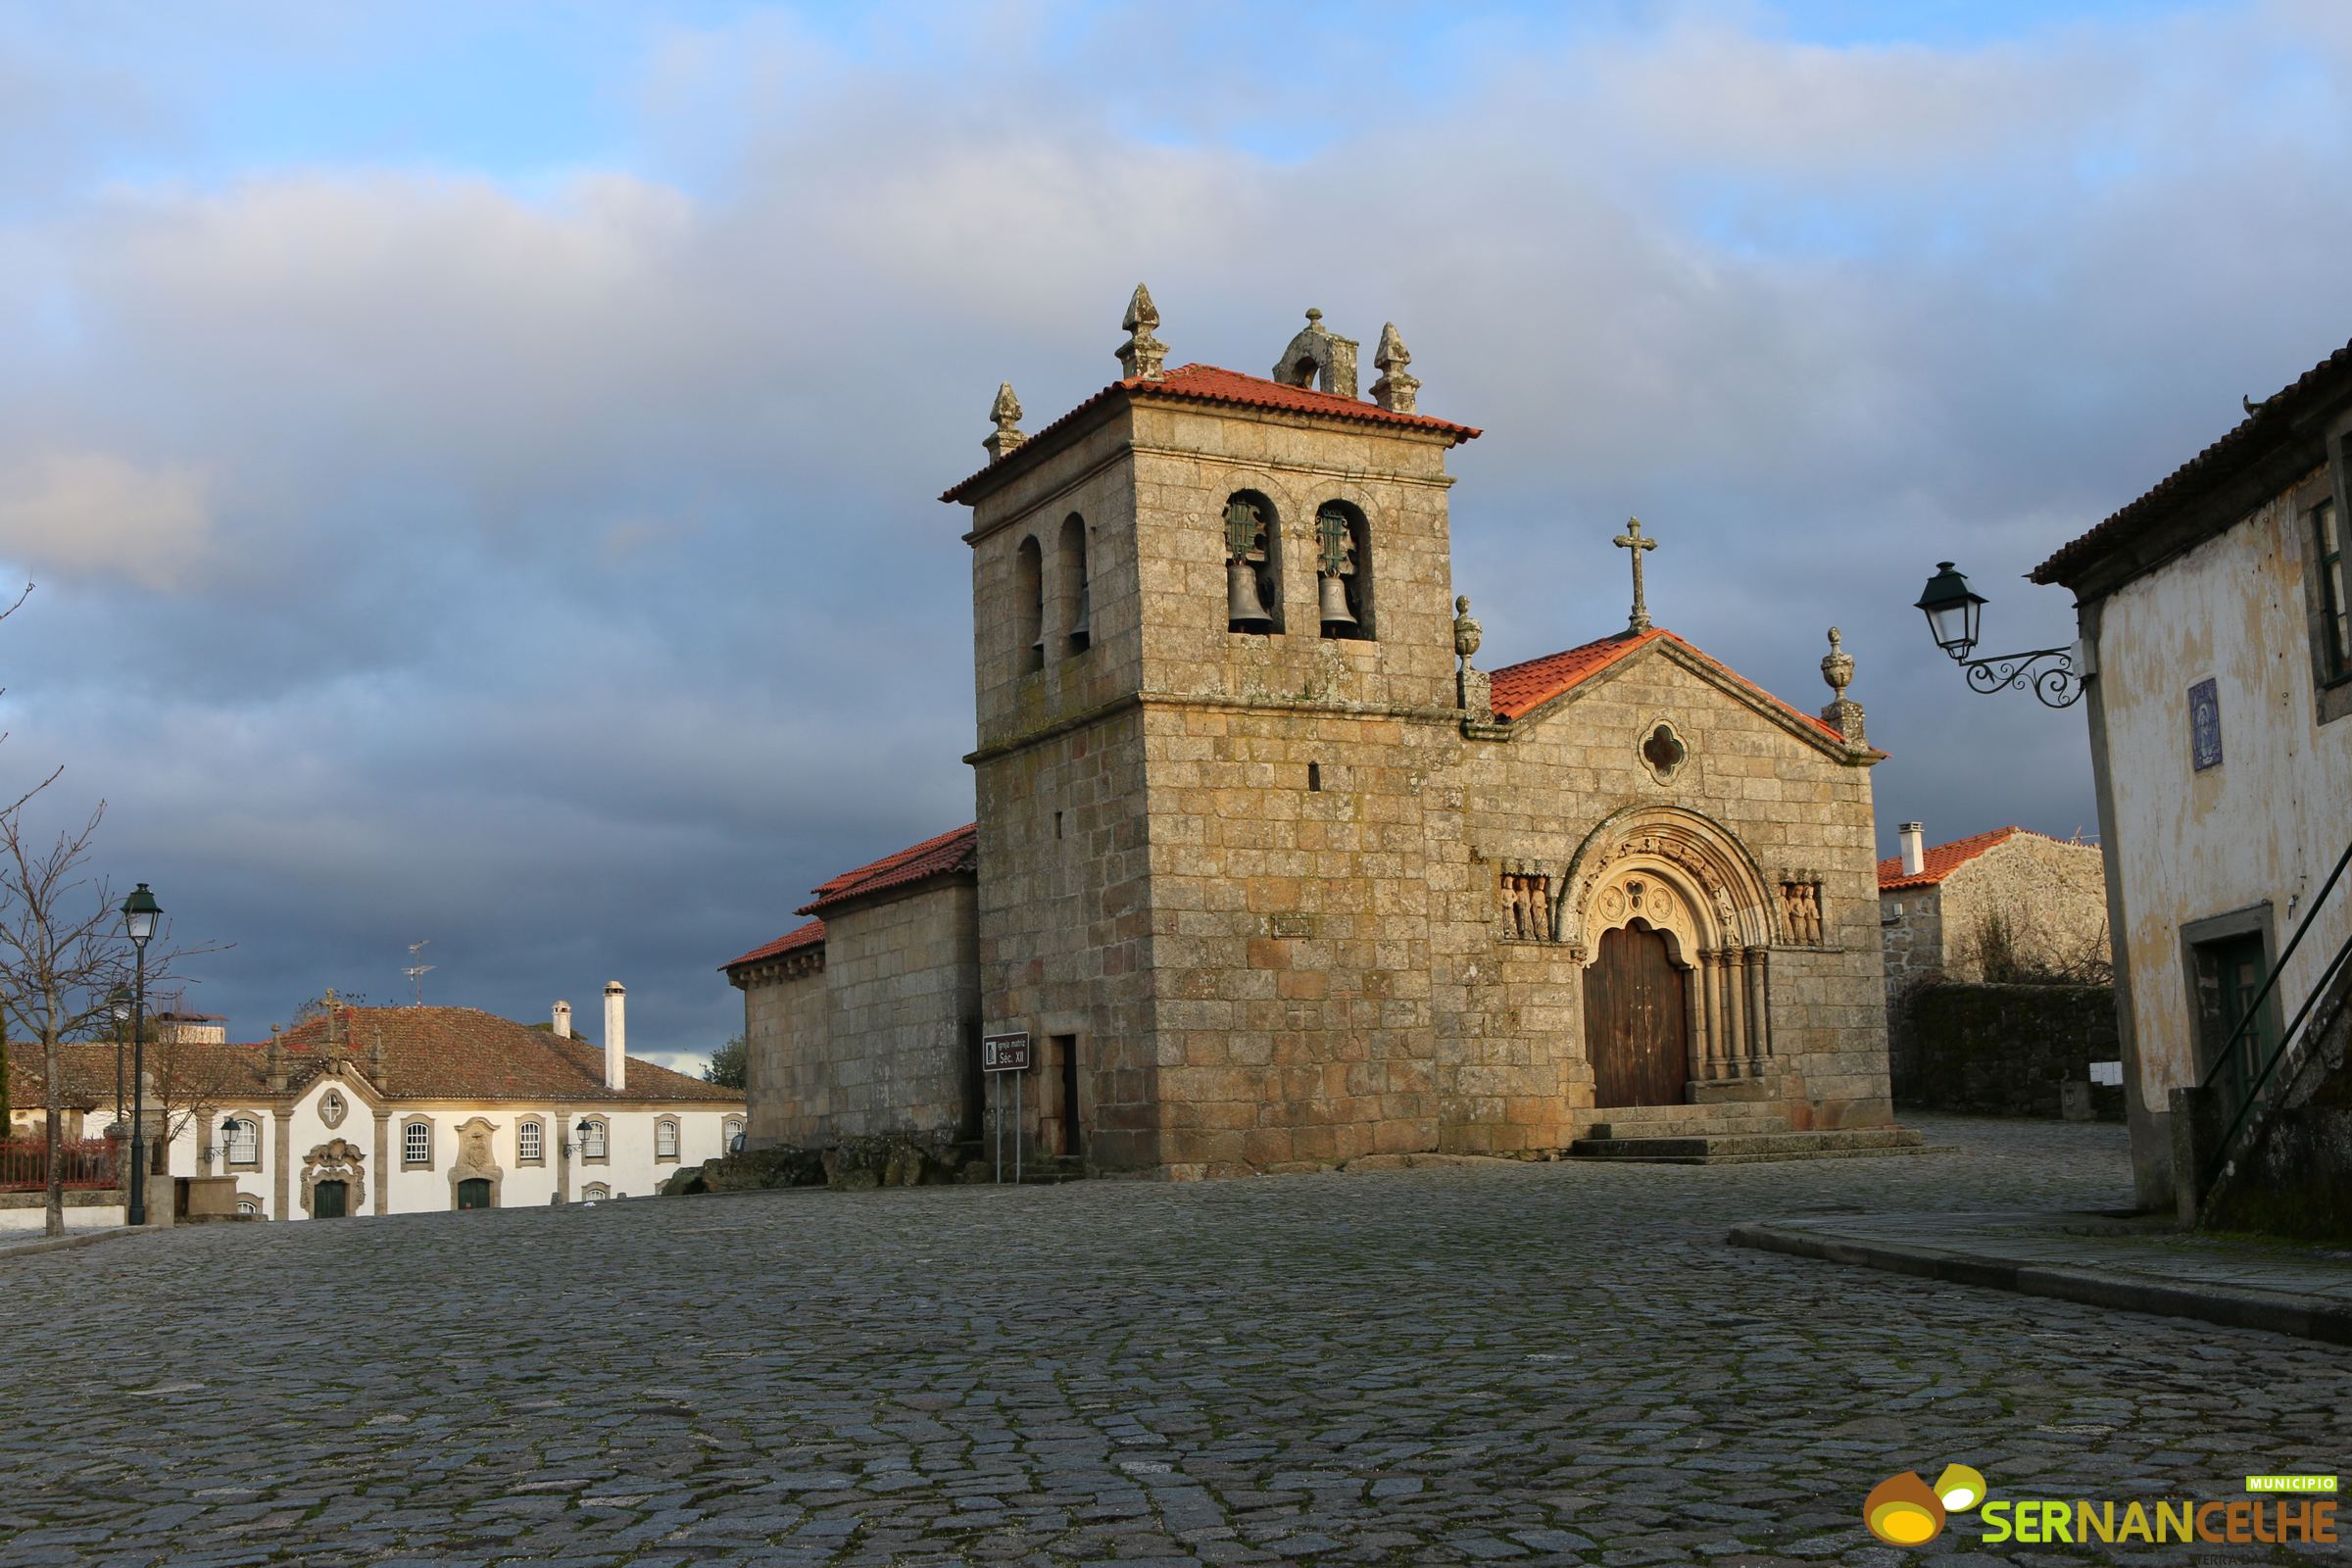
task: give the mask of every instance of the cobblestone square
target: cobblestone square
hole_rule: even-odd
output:
[[[0,1379],[0,1568],[62,1564],[1457,1563],[1895,1563],[1905,1558],[2183,1562],[2182,1548],[1978,1547],[1968,1516],[1916,1555],[1877,1545],[1859,1523],[1864,1492],[1891,1472],[1974,1463],[1998,1493],[2115,1498],[2233,1494],[2247,1473],[2340,1469],[2352,1356],[2309,1342],[1930,1283],[1725,1246],[1731,1224],[1804,1211],[2124,1206],[2131,1173],[2120,1127],[1927,1119],[1955,1153],[1709,1168],[1509,1164],[1204,1183],[755,1195],[312,1224],[201,1227],[0,1262],[13,1337]]]

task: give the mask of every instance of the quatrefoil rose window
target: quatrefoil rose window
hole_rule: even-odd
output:
[[[1640,748],[1641,758],[1655,781],[1661,784],[1670,783],[1689,760],[1689,749],[1670,721],[1660,720],[1648,731]]]

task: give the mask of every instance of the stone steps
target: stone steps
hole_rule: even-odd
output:
[[[1570,1158],[1598,1162],[1699,1164],[1736,1164],[1806,1159],[1913,1155],[1928,1152],[1922,1134],[1909,1127],[1836,1130],[1716,1133],[1579,1139],[1569,1147]]]
[[[1777,1104],[1753,1102],[1720,1102],[1616,1107],[1593,1110],[1584,1130],[1584,1141],[1782,1134],[1790,1131]]]

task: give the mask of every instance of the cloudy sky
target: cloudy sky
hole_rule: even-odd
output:
[[[1110,378],[1126,294],[1148,279],[1173,355],[1263,373],[1310,305],[1366,345],[1393,318],[1414,351],[1424,409],[1488,429],[1455,457],[1456,587],[1475,598],[1494,664],[1586,641],[1622,623],[1625,564],[1606,541],[1637,511],[1661,542],[1648,574],[1657,618],[1802,706],[1818,706],[1824,627],[1841,625],[1878,744],[1881,828],[1919,815],[1936,840],[2013,821],[2063,834],[2093,825],[2082,712],[1967,695],[1908,606],[1936,559],[1957,558],[1990,599],[1988,640],[2032,647],[2072,637],[2067,596],[2019,581],[2040,557],[2140,492],[2352,332],[2352,8],[2333,0],[2235,4],[2053,3],[1177,6],[137,5],[0,7],[0,571],[39,586],[0,633],[0,783],[64,765],[51,815],[107,802],[102,868],[154,884],[184,938],[236,944],[200,963],[191,999],[252,1039],[326,985],[401,1001],[408,943],[429,937],[426,996],[530,1017],[626,980],[635,1049],[696,1055],[740,1024],[717,962],[786,928],[814,881],[968,818],[971,679],[964,514],[933,497],[977,465],[996,383],[1011,378],[1037,426]]]

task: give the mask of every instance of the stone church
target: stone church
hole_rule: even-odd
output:
[[[1767,692],[1647,617],[1639,521],[1615,538],[1633,564],[1630,623],[1544,659],[1480,669],[1481,629],[1451,582],[1448,454],[1481,431],[1423,412],[1394,324],[1378,340],[1369,399],[1358,394],[1357,345],[1309,317],[1265,377],[1166,361],[1153,301],[1140,286],[1127,311],[1120,378],[1031,434],[1009,385],[998,391],[986,465],[942,497],[967,508],[973,567],[976,822],[828,881],[800,912],[814,918],[722,967],[745,997],[752,1143],[824,1148],[878,1134],[970,1139],[983,1125],[982,1038],[1024,1033],[1034,1046],[1020,1100],[1028,1147],[1103,1171],[1192,1177],[1315,1167],[1373,1153],[1624,1152],[1648,1135],[1776,1135],[1772,1149],[1892,1143],[1888,1091],[1869,744],[1835,629],[1822,667],[1834,699],[1817,716]]]

